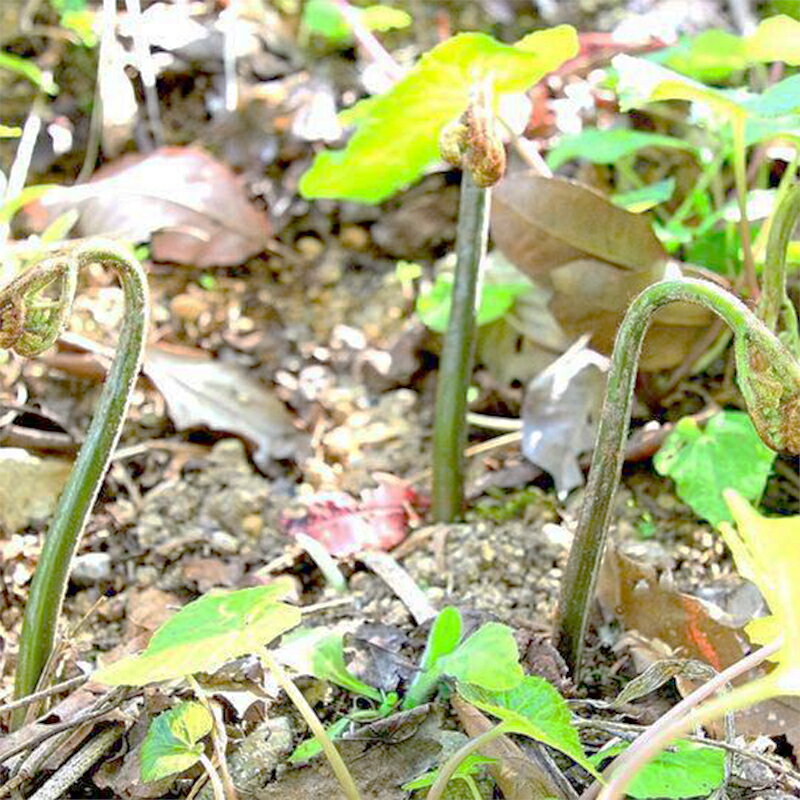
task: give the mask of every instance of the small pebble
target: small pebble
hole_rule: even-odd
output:
[[[71,579],[74,584],[86,587],[110,580],[112,576],[112,566],[111,554],[104,552],[88,553],[77,556],[73,564]]]

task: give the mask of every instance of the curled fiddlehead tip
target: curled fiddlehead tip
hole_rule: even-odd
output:
[[[739,384],[752,420],[761,439],[774,450],[791,455],[800,455],[800,366],[788,351],[767,353],[759,347],[755,337],[750,333],[737,337],[735,349]]]
[[[77,265],[72,258],[57,257],[39,263],[16,278],[0,291],[0,348],[12,350],[20,355],[29,357],[38,355],[52,346],[65,326],[71,309],[76,289],[77,275]],[[56,283],[57,295],[51,298],[42,294]]]

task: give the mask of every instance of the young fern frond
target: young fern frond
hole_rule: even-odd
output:
[[[81,243],[31,268],[0,291],[0,345],[25,356],[34,356],[51,347],[67,323],[75,292],[78,270],[91,263],[99,263],[117,271],[124,293],[125,313],[117,351],[84,443],[60,498],[45,540],[26,606],[16,673],[15,697],[23,697],[35,691],[52,650],[73,557],[122,428],[141,363],[148,318],[146,278],[142,267],[130,253],[114,242],[96,240]],[[58,281],[58,296],[55,301],[44,299],[41,293]],[[24,712],[14,719],[15,727],[23,721]]]

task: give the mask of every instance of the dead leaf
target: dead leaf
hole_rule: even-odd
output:
[[[187,582],[196,584],[198,591],[204,594],[213,588],[229,588],[237,586],[242,575],[244,566],[240,560],[226,562],[215,558],[197,557],[183,560],[181,564],[181,572],[183,577]]]
[[[530,382],[527,388],[522,411],[523,428],[522,451],[530,461],[545,470],[553,477],[559,497],[563,499],[574,488],[583,484],[583,475],[578,458],[593,448],[605,389],[605,377],[609,364],[608,359],[587,348],[585,336],[579,340],[552,364]]]
[[[176,353],[157,346],[147,349],[143,371],[164,396],[171,419],[179,430],[201,427],[239,435],[255,446],[254,461],[262,471],[268,472],[274,459],[299,459],[305,448],[306,437],[293,426],[291,416],[279,399],[241,367],[207,359],[192,351]]]
[[[41,458],[31,455],[24,450],[16,448],[0,448],[0,526],[8,534],[17,532],[27,527],[41,524],[49,518],[72,468],[72,463],[61,459]]]
[[[237,265],[266,249],[271,231],[267,216],[250,203],[241,180],[227,167],[200,149],[169,147],[159,149],[148,155],[131,154],[99,169],[89,183],[54,189],[26,208],[29,224],[39,232],[63,212],[74,208],[79,211],[78,230],[82,236],[107,235],[135,242],[150,241],[154,260],[192,265],[199,268]]]
[[[333,555],[343,557],[371,549],[388,550],[400,543],[407,536],[411,505],[417,498],[416,493],[408,483],[395,479],[381,481],[376,489],[364,489],[360,501],[346,492],[323,492],[313,496],[303,508],[282,513],[281,524],[289,535],[305,534],[318,541]]]
[[[520,269],[532,277],[545,275],[558,266],[589,256],[629,270],[638,271],[664,263],[667,257],[646,216],[632,214],[615,206],[600,193],[585,186],[560,179],[543,177],[532,172],[507,175],[493,191],[492,236],[505,255]]]
[[[646,216],[633,214],[615,206],[606,198],[592,189],[578,184],[528,173],[507,176],[495,189],[492,216],[492,236],[498,247],[515,266],[553,292],[549,307],[564,332],[572,337],[591,333],[592,347],[605,354],[610,354],[621,318],[633,297],[649,285],[663,278],[668,270],[678,274],[679,266],[667,263],[667,256],[657,239]],[[658,312],[645,342],[639,367],[651,371],[673,367],[682,362],[692,347],[705,332],[713,318],[709,311],[689,304],[673,304]]]

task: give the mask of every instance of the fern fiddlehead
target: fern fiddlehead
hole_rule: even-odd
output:
[[[35,690],[52,650],[73,557],[122,429],[134,384],[140,368],[147,326],[147,285],[143,268],[124,248],[113,242],[96,240],[82,243],[36,265],[0,291],[0,345],[24,356],[36,356],[51,346],[67,323],[74,296],[79,269],[91,263],[99,263],[117,272],[124,294],[125,313],[117,350],[84,443],[60,498],[47,534],[33,580],[24,617],[15,681],[15,697],[23,697]],[[51,300],[43,297],[42,292],[55,286],[58,296]],[[23,720],[18,716],[13,722],[17,725]]]

